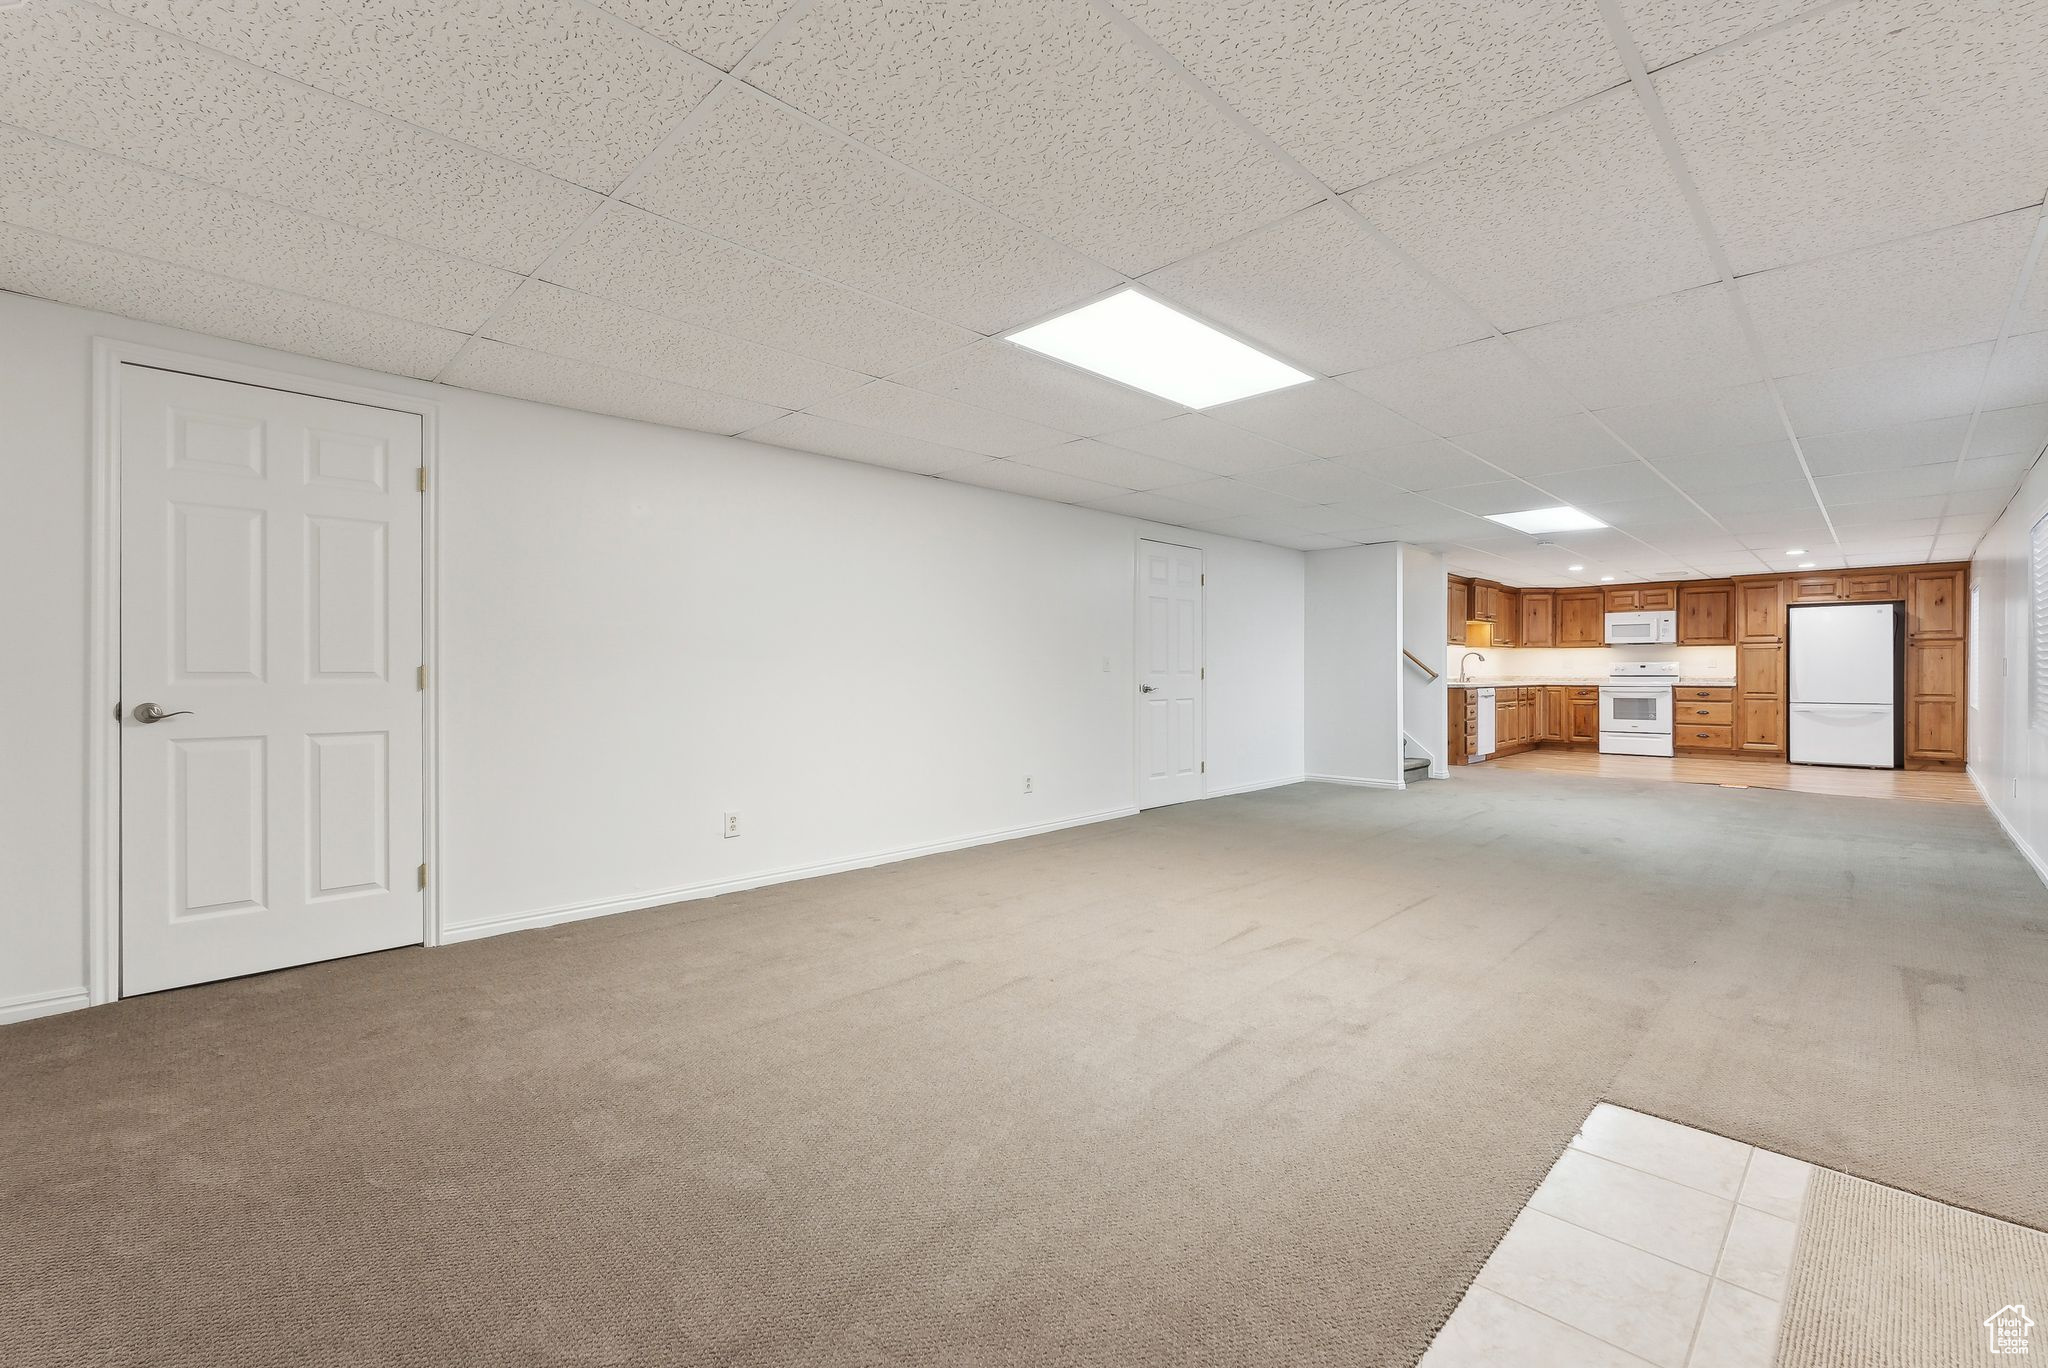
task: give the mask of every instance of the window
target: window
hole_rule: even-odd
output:
[[[2029,722],[2035,730],[2048,730],[2048,517],[2044,517],[2032,530],[2029,563],[2031,632],[2028,685],[2030,698]]]

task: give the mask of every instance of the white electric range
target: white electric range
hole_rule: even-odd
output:
[[[1673,688],[1679,675],[1678,662],[1627,662],[1613,665],[1608,681],[1600,685],[1599,750],[1603,753],[1673,756]]]

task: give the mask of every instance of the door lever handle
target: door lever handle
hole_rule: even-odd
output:
[[[1155,686],[1141,684],[1140,689],[1141,693],[1149,693],[1157,691]]]
[[[137,721],[146,724],[152,724],[179,715],[191,715],[191,710],[164,711],[160,706],[150,702],[146,702],[136,706],[132,714]]]

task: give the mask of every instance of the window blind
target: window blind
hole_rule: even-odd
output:
[[[2030,617],[2031,635],[2029,661],[2030,725],[2035,730],[2048,730],[2048,516],[2033,526],[2030,545]]]

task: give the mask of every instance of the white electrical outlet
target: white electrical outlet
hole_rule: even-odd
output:
[[[723,814],[722,836],[728,839],[738,837],[740,833],[740,815],[734,811],[728,811]]]
[[[1023,792],[1028,795],[1034,793],[1033,776],[1025,775],[1023,781]]]

